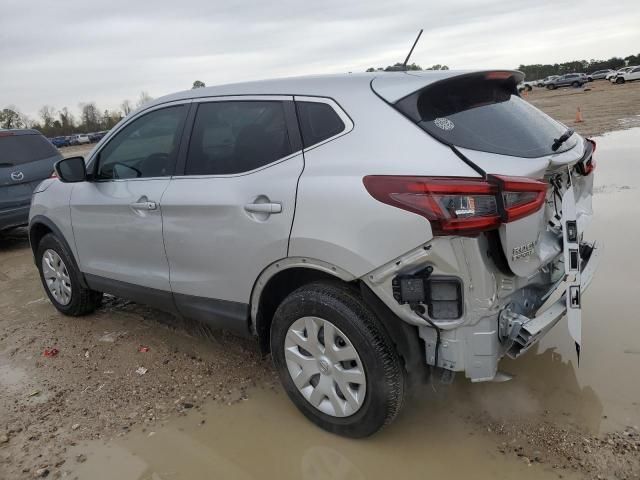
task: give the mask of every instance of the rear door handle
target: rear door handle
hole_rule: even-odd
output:
[[[282,212],[282,203],[251,203],[245,205],[244,209],[248,212],[253,213],[258,213],[277,214]]]
[[[138,201],[140,202],[135,202],[129,205],[133,210],[147,211],[157,210],[157,203],[152,201]]]

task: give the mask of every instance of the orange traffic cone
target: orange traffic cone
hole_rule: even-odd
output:
[[[582,115],[580,107],[577,107],[577,109],[575,119],[575,123],[582,123],[583,121]]]

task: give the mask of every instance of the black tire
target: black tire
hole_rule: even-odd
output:
[[[546,87],[551,90],[555,90],[557,88],[555,84],[551,84]]]
[[[621,77],[620,77],[616,79],[616,84],[623,84],[625,83],[625,79]]]
[[[571,85],[572,87],[577,88],[581,86],[581,84],[580,83],[576,81],[577,82],[573,82]]]
[[[40,274],[40,278],[44,289],[49,299],[56,309],[62,313],[69,316],[81,316],[90,314],[101,304],[103,293],[99,292],[83,287],[80,280],[81,274],[78,270],[74,261],[64,245],[55,235],[50,233],[44,236],[41,240],[36,250],[36,263]],[[43,268],[43,256],[47,250],[52,250],[60,256],[67,270],[69,276],[71,287],[71,298],[69,303],[65,305],[57,301],[49,290],[44,277]]]
[[[393,420],[401,409],[405,398],[406,380],[400,357],[391,339],[372,310],[363,302],[357,291],[339,283],[317,282],[302,287],[290,294],[280,305],[275,313],[271,329],[271,351],[276,368],[288,396],[302,413],[315,424],[327,431],[347,437],[360,438],[371,435]],[[344,333],[355,348],[362,362],[366,376],[366,393],[362,406],[349,417],[336,417],[323,413],[306,400],[295,385],[288,371],[284,351],[284,343],[289,328],[295,320],[308,316],[314,316],[330,321]]]

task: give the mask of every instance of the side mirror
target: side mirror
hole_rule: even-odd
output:
[[[64,159],[57,162],[54,166],[55,172],[60,180],[65,183],[73,183],[82,182],[87,179],[87,175],[84,157],[78,156]]]

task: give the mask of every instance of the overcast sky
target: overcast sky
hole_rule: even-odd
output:
[[[576,59],[604,58],[634,54],[640,52],[640,2],[636,0],[459,0],[437,1],[372,0],[330,1],[191,0],[183,2],[172,0],[65,0],[0,0],[0,109],[10,104],[34,118],[42,105],[67,106],[76,114],[80,102],[95,101],[100,109],[117,108],[125,97],[134,101],[143,89],[154,97],[189,88],[196,78],[209,85],[254,79],[316,73],[354,72],[403,61],[420,27],[426,30],[411,59],[424,67],[439,63],[455,68],[514,68],[520,64],[561,62]]]

